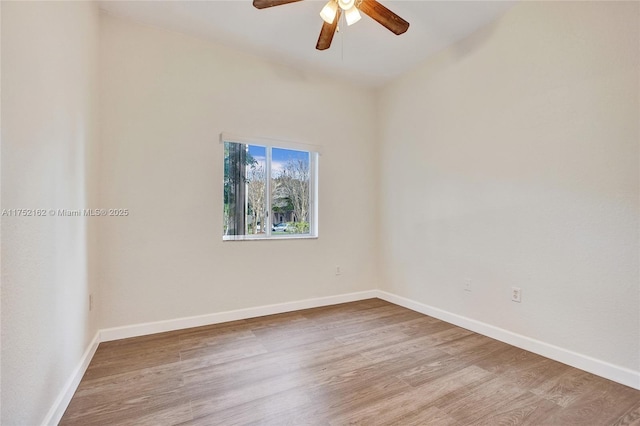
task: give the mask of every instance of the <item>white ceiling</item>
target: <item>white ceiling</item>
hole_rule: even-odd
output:
[[[402,1],[380,0],[383,4],[410,23],[410,28],[404,35],[396,36],[364,14],[359,22],[349,27],[342,25],[329,50],[321,51],[314,49],[323,21],[318,14],[327,0],[308,0],[260,10],[254,8],[250,0],[200,1],[135,1],[103,0],[98,2],[102,9],[114,15],[124,17],[145,24],[163,28],[206,39],[299,68],[310,69],[344,77],[369,86],[380,85],[405,72],[438,51],[499,18],[514,3],[510,1]]]

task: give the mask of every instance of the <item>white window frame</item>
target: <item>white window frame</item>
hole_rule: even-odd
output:
[[[321,147],[317,145],[260,137],[254,137],[240,136],[224,132],[220,136],[220,145],[224,146],[225,142],[262,146],[266,148],[266,164],[267,174],[265,186],[265,198],[268,213],[266,223],[262,225],[265,230],[265,234],[239,235],[223,235],[223,241],[252,241],[275,240],[304,239],[318,239],[318,168],[319,158],[322,152]],[[271,164],[272,148],[280,148],[308,152],[310,164],[309,177],[310,182],[309,199],[310,206],[309,213],[309,223],[310,227],[309,234],[272,235],[271,188]],[[223,181],[224,179],[224,167],[223,169]]]

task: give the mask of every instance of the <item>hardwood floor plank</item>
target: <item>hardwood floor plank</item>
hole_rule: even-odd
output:
[[[513,407],[517,400],[524,397],[528,392],[523,390],[516,385],[500,377],[492,377],[489,381],[483,382],[481,386],[463,388],[449,394],[447,398],[442,398],[435,402],[435,406],[462,424],[474,424],[484,417],[495,413],[499,413],[507,407]],[[530,394],[532,398],[541,399]]]
[[[466,392],[481,386],[485,383],[490,381],[493,377],[491,374],[475,366],[469,366],[455,370],[448,374],[422,384],[416,388],[416,392],[422,394],[423,402],[424,406],[435,406],[439,408],[439,405],[443,405],[455,402],[455,395],[461,391]]]
[[[200,369],[227,363],[231,361],[242,359],[262,354],[266,354],[268,351],[262,344],[254,341],[244,346],[227,348],[218,352],[209,348],[177,353],[180,359],[189,369]]]
[[[373,319],[396,314],[401,313],[388,304],[384,303],[373,307],[364,307],[357,302],[354,304],[344,304],[311,309],[306,311],[300,311],[301,315],[318,323],[330,325],[334,327],[338,326],[342,324],[346,325],[368,319]]]
[[[179,350],[184,351],[213,346],[231,342],[245,342],[256,337],[249,327],[243,325],[237,327],[229,328],[222,330],[195,331],[191,333],[179,337]]]
[[[129,351],[124,353],[119,357],[115,355],[102,356],[102,352],[100,346],[96,352],[96,355],[85,372],[84,378],[93,379],[118,374],[124,372],[128,372],[145,369],[154,366],[160,366],[168,364],[175,363],[180,361],[180,353],[177,345],[168,347],[146,348],[137,352]]]
[[[637,405],[640,398],[640,391],[635,390],[596,376],[592,376],[592,383],[589,390],[584,392],[570,404],[558,413],[553,419],[560,424],[572,425],[585,424],[598,424],[607,425],[616,423],[628,410]]]
[[[548,422],[550,417],[562,409],[552,402],[539,397],[529,392],[524,392],[515,398],[491,410],[491,412],[478,419],[473,420],[473,424],[479,426],[510,425],[528,425],[535,426],[549,424]]]
[[[428,389],[422,388],[417,389],[411,389],[386,399],[377,404],[366,406],[359,410],[353,411],[341,416],[338,416],[330,422],[333,425],[356,424],[364,425],[385,424],[404,424],[421,421],[431,418],[429,416],[438,414],[446,421],[445,424],[452,424],[453,419],[434,406],[426,408],[430,400],[425,398],[425,394]],[[455,377],[452,382],[449,378],[445,383],[456,383]],[[453,387],[446,387],[444,392],[451,391]],[[425,417],[417,413],[424,413]],[[444,384],[441,380],[440,384]]]
[[[344,372],[340,373],[340,368],[336,365],[329,365],[316,375],[318,379],[314,384],[314,387],[320,386],[330,389],[334,386],[341,387],[353,385],[358,387],[361,383],[366,386],[376,382],[382,378],[392,378],[397,379],[406,384],[403,380],[398,377],[398,373],[414,367],[425,362],[426,354],[420,353],[414,353],[408,356],[402,358],[402,362],[379,362],[371,363],[371,360],[363,357],[365,361]]]
[[[103,403],[115,400],[124,399],[132,395],[145,394],[153,394],[166,388],[176,388],[184,385],[184,378],[179,363],[173,363],[127,372],[121,373],[94,379],[83,380],[79,386],[74,396],[74,403],[81,402],[86,405],[91,405],[92,400]]]
[[[524,370],[533,366],[545,359],[544,357],[513,346],[507,345],[502,351],[492,353],[475,361],[475,365],[496,374],[513,373]]]
[[[119,399],[106,402],[94,399],[88,404],[83,401],[72,401],[60,424],[65,425],[114,424],[125,424],[139,417],[150,416],[161,410],[176,410],[191,402],[185,395],[182,387],[170,389],[162,387],[162,391],[156,391],[152,393],[141,393],[131,392]]]
[[[150,412],[139,416],[132,416],[128,418],[121,423],[122,425],[141,426],[171,426],[183,423],[192,419],[191,403],[189,402],[175,406],[171,406]]]
[[[531,392],[544,398],[549,400],[562,407],[567,407],[577,400],[583,394],[590,391],[593,386],[590,386],[595,378],[595,376],[579,370],[571,369],[567,369],[563,373],[547,380],[532,389]]]
[[[362,355],[372,360],[377,362],[393,360],[417,352],[421,353],[425,357],[429,357],[436,354],[442,355],[442,351],[431,344],[432,340],[427,336],[414,339],[405,340],[376,349],[362,352]]]
[[[308,323],[310,319],[297,312],[289,312],[266,316],[258,317],[245,320],[246,323],[251,330],[257,330],[283,326],[290,324],[301,323]]]
[[[390,307],[379,307],[361,311],[357,311],[352,313],[325,319],[321,318],[313,319],[317,323],[319,327],[329,331],[333,331],[339,335],[344,335],[350,333],[355,333],[377,327],[400,323],[421,317],[421,314],[411,311],[398,311]]]
[[[104,351],[118,350],[118,353],[123,353],[129,350],[139,351],[145,348],[158,346],[176,343],[181,335],[193,329],[188,329],[186,330],[181,330],[158,333],[142,336],[122,339],[105,342],[100,343],[100,348]]]
[[[375,405],[398,393],[405,391],[410,388],[407,384],[394,377],[382,377],[373,382],[357,381],[349,383],[333,383],[326,386],[318,386],[309,391],[312,402],[298,410],[296,417],[302,424],[312,424],[316,421],[328,422],[333,418],[348,412],[360,409],[368,405]]]
[[[397,337],[409,340],[410,336],[399,331],[398,325],[394,324],[393,325],[385,326],[372,329],[367,329],[354,332],[346,332],[349,334],[337,336],[335,339],[343,344],[347,344],[367,342],[374,340],[384,339],[388,341],[391,336],[391,340],[398,340]]]
[[[424,315],[422,316],[405,322],[400,325],[401,332],[411,337],[418,337],[432,334],[449,329],[458,328],[451,324],[441,321],[429,316]]]
[[[455,351],[454,356],[461,362],[476,365],[479,360],[490,358],[508,348],[510,346],[496,340],[491,339],[481,344],[474,345],[469,347],[465,350]],[[451,353],[452,351],[446,349],[445,345],[438,345],[437,348],[443,351]]]
[[[506,378],[522,388],[528,388],[532,389],[540,386],[548,380],[552,380],[572,368],[563,364],[543,357],[532,359],[531,363],[519,365],[515,364],[509,369],[503,372],[500,376]]]
[[[314,327],[307,327],[296,330],[289,330],[283,333],[275,333],[271,332],[265,333],[258,331],[255,332],[258,339],[264,347],[271,351],[280,350],[287,348],[291,348],[309,345],[310,344],[321,341],[325,341],[332,338],[332,334],[313,326]]]
[[[295,376],[287,375],[282,375],[237,387],[222,388],[212,391],[211,387],[202,384],[196,387],[192,387],[187,390],[189,396],[192,404],[192,410],[194,418],[200,418],[238,406],[243,405],[290,390],[299,386],[299,381]]]
[[[470,365],[459,361],[457,357],[446,354],[439,356],[436,354],[433,358],[427,359],[422,363],[404,371],[395,376],[404,381],[413,387],[418,387],[421,385],[447,375],[453,372],[469,366]]]
[[[434,426],[457,426],[459,423],[436,407],[431,406],[424,409],[416,410],[410,412],[399,418],[397,424],[408,426],[421,426],[425,425]],[[387,425],[391,423],[374,422],[375,424],[382,425]]]
[[[435,346],[454,341],[463,337],[469,336],[473,334],[473,332],[462,328],[456,327],[451,327],[443,330],[432,333],[429,333],[423,336],[424,340]]]
[[[468,352],[479,346],[489,343],[495,343],[496,341],[487,337],[475,333],[471,333],[461,337],[446,341],[437,345],[439,350],[440,350],[451,355],[456,355]]]
[[[99,347],[61,421],[61,425],[347,425],[542,425],[547,426],[640,425],[640,392],[526,351],[378,299],[361,301],[298,311],[103,343]]]
[[[213,344],[201,345],[193,345],[188,349],[179,350],[180,360],[184,361],[197,358],[203,358],[216,357],[221,359],[221,361],[242,358],[244,353],[266,353],[267,351],[261,340],[254,336],[250,336],[242,339],[227,340],[219,341]]]
[[[262,420],[266,418],[282,418],[287,416],[287,412],[310,402],[310,397],[303,392],[283,392],[243,404],[231,407],[227,409],[215,412],[211,414],[191,419],[179,424],[185,426],[235,425],[244,425],[254,423],[262,424]]]
[[[613,423],[613,426],[640,426],[640,399],[638,402],[632,406],[632,407]]]

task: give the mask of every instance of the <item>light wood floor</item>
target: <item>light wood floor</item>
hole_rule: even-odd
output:
[[[640,425],[640,392],[604,379],[435,319],[377,299],[104,343],[100,345],[62,420],[61,425],[144,425],[227,425],[248,424],[271,425],[341,425],[345,424],[444,425]]]

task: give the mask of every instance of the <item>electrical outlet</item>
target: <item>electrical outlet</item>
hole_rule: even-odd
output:
[[[89,296],[89,311],[92,311],[93,309],[93,296],[91,293]]]
[[[471,290],[471,279],[467,278],[464,282],[464,287],[462,288],[466,291],[470,292]]]
[[[340,266],[336,266],[335,271],[335,275],[337,276],[342,274],[341,268]]]
[[[522,296],[522,292],[521,288],[515,287],[513,287],[511,288],[512,292],[511,300],[514,302],[521,303]]]

